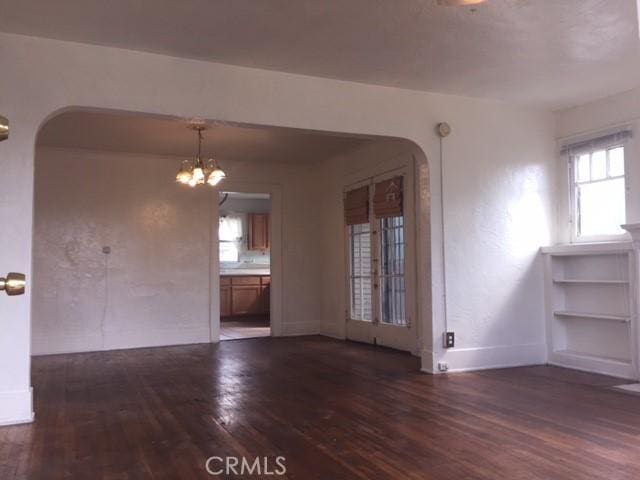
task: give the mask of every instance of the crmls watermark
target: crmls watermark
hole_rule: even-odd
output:
[[[286,474],[286,458],[282,456],[273,458],[267,457],[257,457],[253,458],[228,456],[225,457],[213,456],[207,459],[205,465],[206,470],[209,475],[240,475],[281,476]]]

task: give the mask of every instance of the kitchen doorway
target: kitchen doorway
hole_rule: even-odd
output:
[[[218,232],[220,287],[220,341],[235,340],[271,336],[270,294],[271,290],[271,199],[270,194],[235,192],[219,192],[219,219]]]

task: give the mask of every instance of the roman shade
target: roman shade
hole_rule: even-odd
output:
[[[395,217],[403,215],[403,177],[399,176],[375,184],[374,201],[374,214],[376,218]]]
[[[593,151],[605,149],[616,145],[625,143],[628,139],[632,137],[632,130],[623,130],[621,131],[601,136],[584,141],[568,144],[561,147],[561,155],[580,155],[593,152]]]
[[[365,224],[369,222],[369,186],[364,186],[359,188],[346,192],[345,199],[345,220],[347,225]]]

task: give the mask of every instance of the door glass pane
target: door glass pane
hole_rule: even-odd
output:
[[[358,320],[372,321],[372,295],[371,252],[371,239],[370,224],[349,225],[350,257],[350,275],[351,307],[350,318]]]
[[[594,183],[578,185],[578,199],[579,235],[584,236],[611,234],[620,234],[624,232],[619,226],[625,223],[625,185],[624,178],[618,178]]]
[[[591,164],[591,181],[595,180],[604,179],[607,175],[606,150],[600,150],[592,153]]]
[[[380,220],[380,270],[379,274],[380,288],[380,311],[382,323],[397,325],[407,325],[405,306],[405,296],[406,292],[405,279],[405,246],[403,216],[384,218]]]
[[[624,176],[624,147],[617,147],[609,150],[609,176],[613,177],[620,176]]]

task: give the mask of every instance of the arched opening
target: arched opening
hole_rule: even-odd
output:
[[[216,157],[228,176],[216,189],[205,185],[192,188],[174,182],[181,162],[196,155],[196,140],[185,119],[144,114],[70,108],[48,119],[39,132],[36,148],[35,175],[32,310],[32,355],[218,342],[226,292],[220,275],[219,192],[238,192],[245,195],[270,195],[268,310],[273,337],[318,334],[387,345],[419,355],[424,346],[431,346],[429,176],[425,155],[415,144],[405,139],[206,121],[202,155]],[[404,176],[407,241],[412,253],[405,260],[407,267],[407,327],[412,331],[402,343],[356,334],[344,318],[352,300],[349,284],[349,260],[343,202],[345,193],[355,185],[387,176],[395,172]],[[247,263],[259,255],[246,255]],[[248,287],[241,294],[250,295]]]

